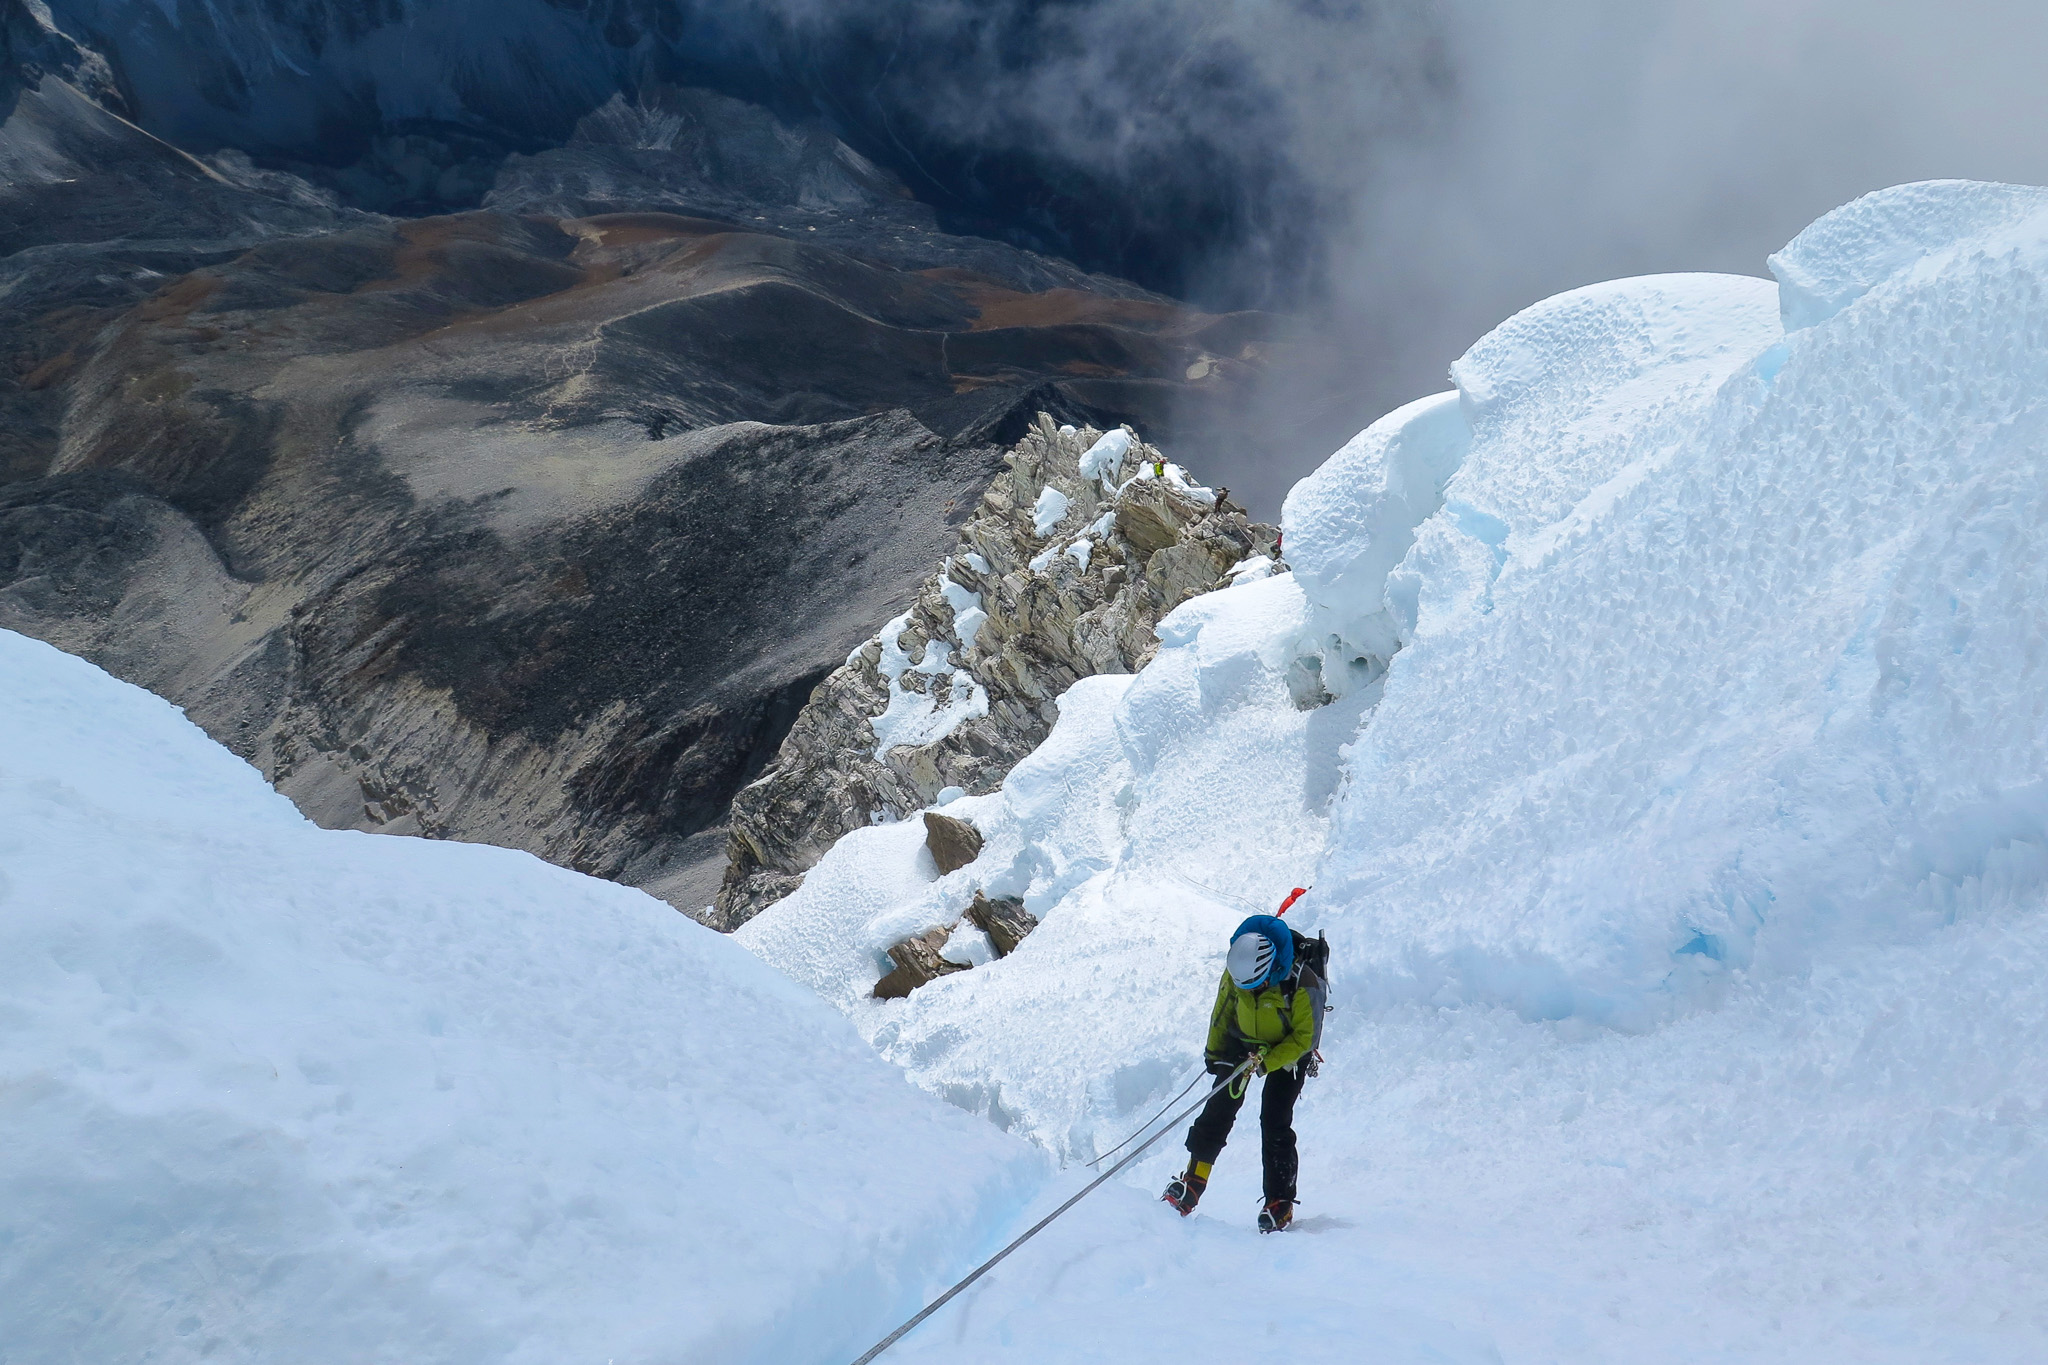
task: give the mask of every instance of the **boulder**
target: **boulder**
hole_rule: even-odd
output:
[[[904,940],[888,949],[888,954],[896,966],[876,983],[873,993],[877,999],[902,999],[920,986],[943,975],[970,969],[965,965],[944,960],[939,954],[951,934],[953,925],[934,927],[922,934]]]
[[[927,811],[923,817],[926,830],[926,843],[940,874],[945,875],[968,865],[978,857],[983,847],[983,838],[979,830],[966,821]]]
[[[987,933],[999,956],[1008,956],[1038,924],[1036,917],[1026,910],[1021,899],[1009,897],[991,900],[978,890],[965,918]]]

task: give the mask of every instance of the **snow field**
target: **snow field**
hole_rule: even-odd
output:
[[[46,646],[0,631],[0,1358],[11,1360],[761,1361],[850,1358],[929,1293],[938,1276],[978,1253],[1043,1179],[1042,1156],[914,1090],[811,993],[650,897],[499,849],[318,830],[169,705]]]
[[[1255,1341],[1308,1360],[1699,1361],[2014,1361],[2048,1357],[2048,794],[2048,191],[1948,183],[1886,190],[1829,215],[1772,260],[1780,281],[1672,275],[1582,289],[1535,306],[1479,341],[1452,371],[1457,389],[1389,414],[1296,488],[1285,509],[1287,573],[1195,599],[1162,624],[1159,657],[1134,679],[1090,679],[1065,697],[1056,731],[996,794],[952,803],[989,836],[977,863],[939,880],[914,824],[849,835],[797,893],[741,931],[742,942],[828,996],[915,1081],[1071,1160],[1106,1150],[1189,1079],[1229,928],[1297,884],[1315,887],[1291,918],[1334,943],[1329,1066],[1302,1099],[1304,1226],[1284,1240],[1255,1238],[1256,1121],[1243,1116],[1199,1215],[1183,1224],[1151,1202],[1184,1155],[1171,1135],[1114,1199],[1086,1203],[899,1350],[905,1358],[1236,1359]],[[1044,923],[1015,954],[889,1003],[866,999],[886,943],[957,915],[975,889],[1022,896]]]

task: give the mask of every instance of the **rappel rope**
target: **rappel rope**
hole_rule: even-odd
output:
[[[852,1365],[868,1365],[888,1348],[1086,1196],[1136,1159],[1199,1107],[1236,1080],[1256,1058],[1248,1057],[1217,1085],[1131,1152],[961,1280],[857,1359]]]
[[[1242,896],[1210,886],[1176,869],[1169,869],[1167,874],[1212,897],[1231,902],[1255,915],[1263,912],[1258,904]],[[1287,911],[1313,887],[1295,887],[1289,894],[1275,913],[1277,917],[1284,917]]]
[[[1198,1072],[1178,1094],[1173,1097],[1156,1113],[1129,1136],[1110,1150],[1099,1155],[1085,1164],[1089,1168],[1095,1167],[1112,1156],[1140,1136],[1168,1110],[1197,1085],[1205,1072]]]
[[[1168,875],[1213,898],[1231,903],[1253,914],[1263,913],[1262,907],[1242,896],[1210,886],[1176,869],[1168,869]]]

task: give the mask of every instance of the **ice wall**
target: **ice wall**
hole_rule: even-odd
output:
[[[2048,841],[2044,772],[2048,477],[2048,311],[2041,307],[2048,201],[2040,191],[1947,182],[1872,195],[1819,221],[1772,261],[1784,285],[1718,277],[1663,277],[1580,290],[1529,309],[1481,341],[1453,369],[1472,446],[1383,596],[1335,594],[1316,604],[1327,615],[1385,610],[1401,636],[1378,709],[1350,754],[1315,900],[1352,949],[1364,989],[1385,997],[1506,1004],[1526,1014],[1640,1026],[1681,1007],[1733,968],[1795,967],[1832,940],[1913,936],[1993,886],[2032,880]],[[1303,554],[1327,513],[1289,524],[1289,552]]]

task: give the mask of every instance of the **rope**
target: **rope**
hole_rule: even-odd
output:
[[[1159,1111],[1149,1118],[1136,1130],[1120,1143],[1085,1164],[1088,1167],[1093,1168],[1113,1155],[1138,1137],[1199,1083],[1204,1072],[1198,1072],[1178,1094],[1170,1099]]]
[[[1140,1156],[1181,1121],[1234,1081],[1251,1065],[1254,1058],[1248,1058],[1214,1088],[1126,1156],[993,1256],[858,1358],[852,1365],[869,1365],[888,1348],[1086,1196]]]
[[[1241,896],[1212,887],[1176,869],[1168,869],[1168,875],[1214,898],[1235,903],[1239,907],[1254,915],[1264,913],[1262,906]]]

